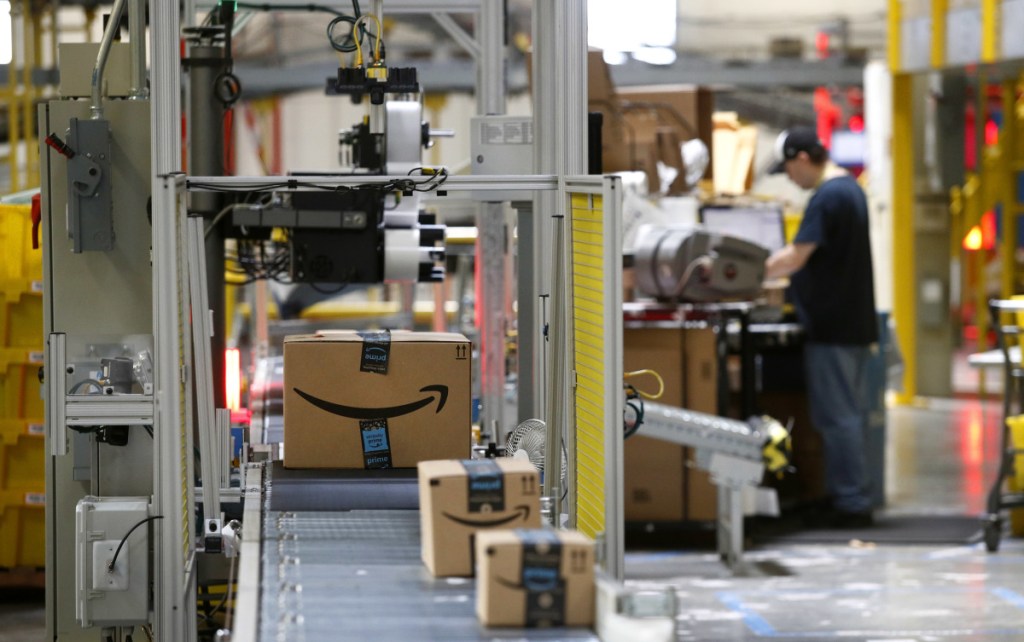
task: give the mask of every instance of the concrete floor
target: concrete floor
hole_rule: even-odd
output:
[[[930,546],[883,545],[870,542],[870,530],[860,539],[829,545],[784,544],[758,545],[745,557],[758,572],[748,577],[735,577],[707,552],[628,552],[626,560],[628,582],[642,586],[673,586],[679,598],[678,639],[724,642],[762,640],[873,642],[955,642],[998,640],[1024,640],[1024,539],[1005,538],[998,554],[986,554],[983,544]],[[982,515],[999,448],[999,404],[974,400],[933,400],[916,407],[891,409],[888,415],[887,514]],[[0,592],[0,642],[43,640],[44,636],[42,592]]]
[[[759,572],[750,577],[735,577],[719,563],[717,555],[673,552],[628,552],[625,565],[630,582],[640,586],[673,586],[680,604],[677,620],[678,640],[748,641],[764,639],[863,642],[939,642],[1024,639],[1024,539],[1003,538],[998,554],[987,554],[983,544],[928,546],[886,545],[872,543],[870,529],[860,538],[837,544],[758,546],[745,557]],[[985,497],[995,473],[994,463],[1000,448],[1000,408],[997,402],[982,403],[976,400],[934,400],[916,407],[891,409],[888,415],[888,505],[885,515],[982,515],[985,510]]]
[[[45,619],[44,606],[45,592],[41,589],[6,589],[0,589],[0,642],[19,642],[40,641],[45,638]]]

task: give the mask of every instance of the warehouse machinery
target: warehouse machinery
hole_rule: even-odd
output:
[[[545,118],[535,129],[549,134],[538,146],[540,176],[448,177],[444,170],[418,166],[425,133],[413,70],[385,66],[380,46],[382,3],[350,21],[357,42],[364,26],[374,54],[356,68],[340,71],[328,90],[340,96],[367,94],[368,118],[341,137],[350,169],[258,178],[223,177],[223,110],[239,98],[230,58],[234,2],[207,6],[208,21],[182,26],[177,3],[116,0],[100,45],[61,46],[61,98],[40,106],[39,128],[48,145],[42,155],[47,350],[44,372],[47,424],[47,630],[54,640],[188,640],[197,638],[197,589],[212,576],[222,578],[237,549],[238,533],[260,533],[261,522],[224,518],[244,492],[227,484],[226,413],[219,365],[225,240],[235,240],[239,261],[252,277],[285,276],[300,282],[338,284],[442,278],[443,230],[421,217],[418,195],[424,191],[471,191],[479,199],[484,282],[484,371],[502,363],[504,319],[486,319],[499,311],[488,274],[501,273],[505,239],[500,192],[519,191],[525,204],[547,191],[524,216],[537,221],[534,237],[523,233],[535,260],[546,261],[540,238],[545,225],[558,225],[571,193],[584,194],[600,217],[615,201],[617,183],[612,179],[568,180],[581,171],[584,140],[571,114],[583,111],[583,73],[549,85]],[[502,8],[493,2],[442,2],[438,9],[470,12],[476,21],[481,113],[502,113]],[[547,69],[581,68],[585,52],[585,8],[578,2],[553,7],[539,2]],[[183,68],[189,75],[186,116],[190,174],[184,175],[180,135]],[[621,575],[621,536],[607,536],[611,576]],[[425,11],[432,5],[394,0],[388,11]],[[549,333],[553,343],[568,351],[561,318]],[[124,12],[128,11],[128,44],[115,42]],[[615,266],[611,230],[600,259]],[[531,279],[530,307],[549,287]],[[607,498],[609,523],[616,523],[614,483]],[[179,33],[188,41],[186,57],[179,56]],[[151,39],[146,71],[146,10]],[[618,460],[611,440],[608,466]],[[458,25],[438,19],[462,38]]]
[[[737,237],[700,227],[667,227],[644,225],[637,232],[635,265],[637,287],[644,294],[669,301],[713,302],[731,299],[752,299],[760,292],[764,278],[764,264],[770,252],[759,245]]]
[[[623,590],[621,464],[621,184],[615,177],[582,177],[585,160],[585,2],[535,4],[535,118],[530,129],[535,174],[448,176],[443,168],[422,168],[417,158],[430,131],[422,121],[413,72],[387,66],[375,45],[383,12],[429,11],[433,3],[389,0],[350,20],[354,40],[366,29],[366,61],[333,77],[328,93],[368,97],[368,118],[340,136],[348,169],[264,177],[223,177],[223,114],[240,90],[230,60],[235,3],[201,4],[208,21],[182,25],[177,3],[116,0],[101,45],[61,45],[61,97],[40,106],[43,213],[46,349],[43,377],[47,430],[47,636],[59,641],[197,640],[199,618],[233,603],[230,593],[200,614],[196,597],[205,586],[238,578],[236,620],[222,640],[301,639],[319,629],[313,613],[336,613],[338,594],[320,552],[304,534],[318,518],[309,508],[275,504],[293,488],[304,499],[352,496],[353,487],[373,511],[332,512],[332,533],[356,547],[366,518],[395,538],[396,553],[416,539],[409,515],[407,473],[344,479],[294,475],[267,461],[246,466],[241,487],[230,482],[227,412],[220,365],[226,240],[233,240],[249,277],[286,276],[298,282],[341,285],[389,280],[430,281],[442,278],[444,231],[420,215],[419,194],[466,191],[480,202],[482,383],[486,409],[503,397],[505,201],[518,201],[520,271],[519,332],[528,367],[520,370],[520,392],[548,421],[548,443],[567,443],[566,489],[549,476],[544,491],[554,502],[554,514],[598,540],[603,573],[600,630],[608,635],[650,627],[653,641],[670,635],[673,604],[665,594],[647,595]],[[479,67],[479,113],[499,116],[504,111],[501,4],[478,0],[446,0],[435,10],[469,12],[478,26],[475,40],[440,18],[439,22],[472,46]],[[465,605],[464,594],[437,586],[412,600]],[[186,118],[190,157],[185,175],[181,141],[183,71],[188,73]],[[415,614],[398,612],[381,620],[397,628],[412,626]],[[114,42],[123,12],[128,11],[128,44]],[[427,639],[460,639],[458,635],[418,628]],[[463,613],[451,622],[477,640]],[[417,561],[407,559],[403,573],[422,573]],[[182,34],[188,42],[186,57],[179,55]],[[150,36],[147,77],[146,9]],[[615,628],[621,618],[643,621]],[[581,358],[598,368],[578,368]],[[353,619],[364,614],[350,603]]]

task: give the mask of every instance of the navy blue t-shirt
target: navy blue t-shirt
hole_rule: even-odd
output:
[[[793,275],[791,281],[798,314],[809,341],[821,343],[867,345],[878,340],[877,321],[874,300],[873,275],[868,225],[868,209],[864,193],[852,177],[842,176],[824,181],[809,201],[794,243],[813,243],[817,245],[804,267]]]

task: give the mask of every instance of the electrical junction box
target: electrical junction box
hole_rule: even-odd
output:
[[[533,128],[533,117],[523,116],[483,116],[471,118],[471,166],[473,175],[534,175]],[[472,191],[472,199],[479,201],[491,202],[532,200],[533,193],[525,190],[501,190],[497,191]]]
[[[83,627],[143,624],[148,621],[149,607],[149,539],[150,523],[139,524],[149,517],[149,504],[147,498],[102,498],[87,496],[78,502],[76,509],[76,616]]]

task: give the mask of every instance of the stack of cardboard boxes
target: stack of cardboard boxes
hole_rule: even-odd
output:
[[[624,488],[625,516],[627,521],[656,522],[711,521],[717,517],[717,491],[706,472],[689,466],[693,456],[692,449],[643,436],[642,425],[638,433],[626,440],[624,450]],[[656,325],[649,327],[626,328],[624,332],[624,372],[651,368],[661,376],[666,387],[658,403],[714,414],[718,414],[718,378],[719,370],[717,334],[714,328],[704,323],[672,324],[668,327]]]
[[[558,626],[593,626],[595,601],[593,542],[579,532],[540,529],[540,474],[529,461],[513,459],[425,461],[418,465],[421,525],[422,559],[433,575],[441,577],[477,575],[477,614],[483,624],[487,626],[537,627]]]
[[[435,576],[478,576],[477,613],[486,626],[593,626],[595,599],[593,541],[577,532],[540,529],[540,474],[529,461],[513,459],[471,460],[470,343],[463,335],[440,333],[338,331],[288,337],[285,341],[285,465],[294,468],[418,468],[423,562]]]
[[[594,50],[588,54],[588,95],[589,111],[602,113],[602,168],[604,172],[643,171],[647,176],[649,192],[658,192],[660,183],[656,167],[659,161],[678,170],[679,174],[669,187],[668,195],[678,195],[688,190],[684,180],[680,144],[699,137],[710,151],[712,147],[712,126],[713,96],[710,89],[689,85],[636,86],[616,89],[611,80],[609,70],[603,59],[603,52]],[[713,178],[710,163],[704,179]]]

